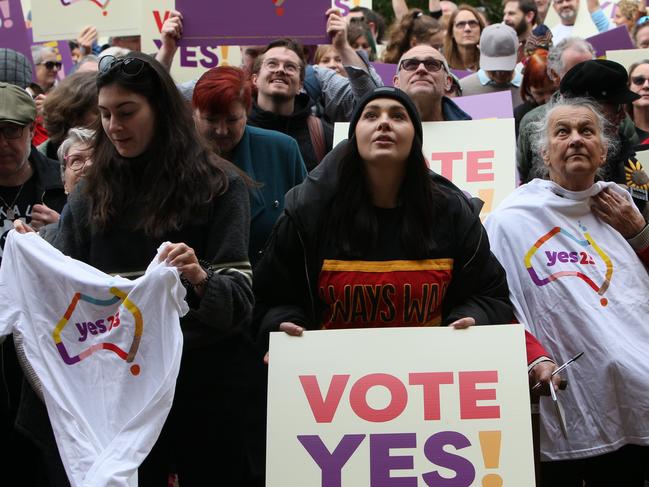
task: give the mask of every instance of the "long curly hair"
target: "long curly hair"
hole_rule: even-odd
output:
[[[424,14],[421,9],[411,9],[402,17],[400,21],[395,23],[391,29],[389,40],[383,58],[384,62],[394,64],[398,63],[403,54],[412,47],[412,41],[414,40],[416,44],[429,44],[433,36],[442,30],[441,24],[433,18]]]
[[[93,164],[87,172],[85,190],[92,200],[91,222],[100,231],[107,231],[135,204],[141,213],[135,228],[142,229],[147,236],[159,237],[169,232],[178,230],[195,219],[212,199],[224,193],[228,187],[228,178],[225,170],[228,165],[226,161],[210,153],[199,141],[188,104],[184,101],[172,79],[163,66],[152,58],[141,53],[132,52],[126,57],[138,59],[144,62],[143,68],[138,75],[125,75],[118,61],[106,73],[100,73],[97,79],[97,87],[100,95],[103,88],[115,84],[124,89],[138,94],[146,98],[154,114],[154,135],[144,153],[132,159],[121,157],[105,132],[99,118],[95,126],[96,134],[93,145]]]

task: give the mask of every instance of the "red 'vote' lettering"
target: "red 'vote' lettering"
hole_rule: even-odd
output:
[[[441,165],[440,174],[453,182],[453,167],[456,162],[465,163],[466,169],[466,182],[475,182],[494,181],[493,164],[493,160],[496,153],[492,150],[485,150],[483,151],[466,151],[466,158],[464,152],[436,152],[431,154],[430,161],[440,161]]]
[[[376,373],[363,376],[352,384],[349,394],[349,403],[356,416],[368,422],[389,422],[400,416],[408,405],[408,389],[402,380],[393,375]],[[500,419],[500,409],[498,405],[480,405],[478,401],[492,401],[497,399],[495,388],[477,388],[478,384],[498,384],[498,372],[493,371],[462,371],[458,373],[457,388],[459,395],[460,419]],[[349,374],[334,374],[331,379],[328,389],[324,395],[315,375],[299,375],[300,381],[314,418],[317,423],[332,423],[350,378]],[[440,406],[441,386],[455,384],[454,374],[450,372],[409,373],[409,386],[422,386],[424,420],[441,420]],[[381,387],[388,390],[390,400],[384,408],[374,408],[368,404],[367,397],[369,391],[375,387]]]

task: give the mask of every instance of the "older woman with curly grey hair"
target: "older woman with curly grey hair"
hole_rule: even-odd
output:
[[[567,373],[572,387],[559,397],[565,412],[564,425],[550,401],[541,401],[541,486],[611,486],[643,487],[649,447],[649,339],[646,317],[649,313],[649,229],[627,192],[614,183],[597,181],[597,173],[612,146],[604,118],[593,101],[582,98],[571,98],[554,102],[536,126],[535,140],[549,179],[535,179],[514,191],[485,222],[493,252],[506,269],[511,300],[517,317],[548,349],[552,357],[565,361],[584,351],[583,357]]]
[[[61,176],[66,194],[70,194],[83,175],[88,166],[92,165],[91,147],[95,132],[86,128],[75,127],[69,130],[68,134],[59,147],[57,153],[58,158],[61,164]]]

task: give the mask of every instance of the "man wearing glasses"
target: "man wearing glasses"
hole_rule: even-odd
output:
[[[34,130],[34,122],[36,115],[35,103],[26,91],[17,86],[0,82],[0,224],[2,228],[2,238],[0,242],[0,260],[7,232],[13,228],[13,221],[20,219],[38,229],[47,224],[58,221],[58,213],[63,207],[65,200],[58,163],[46,158],[31,146],[31,141]]]
[[[448,65],[442,54],[431,46],[421,44],[412,48],[403,55],[399,63],[397,72],[393,81],[394,86],[399,88],[409,95],[415,104],[421,117],[422,121],[444,121],[468,120],[472,118],[462,110],[449,98],[444,95],[451,89],[452,79]]]
[[[14,220],[20,219],[36,228],[57,221],[65,200],[58,163],[40,154],[31,144],[37,107],[30,95],[21,87],[6,83],[0,83],[0,234],[0,263],[7,233],[12,230]],[[26,458],[32,458],[40,453],[14,429],[14,425],[21,392],[23,374],[17,360],[12,338],[0,343],[0,432],[0,436],[11,445],[7,466]],[[30,485],[36,472],[22,470],[20,482],[15,485]]]

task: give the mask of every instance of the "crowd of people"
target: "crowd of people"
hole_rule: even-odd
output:
[[[584,358],[570,372],[564,403],[568,436],[562,435],[550,404],[541,400],[541,487],[644,487],[649,479],[649,332],[645,316],[649,310],[649,178],[636,155],[649,145],[649,61],[640,57],[627,69],[614,61],[597,59],[592,45],[573,34],[578,8],[577,0],[555,0],[552,5],[561,21],[551,29],[543,25],[550,6],[547,0],[503,0],[501,23],[490,23],[483,10],[445,0],[430,0],[428,9],[409,9],[405,0],[392,0],[396,19],[389,28],[377,12],[356,6],[345,19],[336,8],[322,14],[331,43],[309,50],[293,39],[278,39],[265,46],[242,46],[243,65],[211,68],[194,81],[176,84],[169,71],[183,33],[183,14],[173,10],[162,26],[159,52],[143,54],[137,36],[114,38],[100,47],[94,27],[85,28],[71,45],[76,61],[74,73],[59,80],[60,64],[52,48],[33,48],[33,64],[12,49],[0,48],[0,217],[3,249],[8,231],[37,232],[62,253],[107,273],[138,278],[163,242],[170,242],[161,257],[180,274],[190,312],[180,320],[185,344],[172,408],[157,441],[138,471],[139,486],[164,486],[174,477],[182,487],[204,485],[260,486],[264,484],[266,391],[269,333],[281,331],[298,337],[306,330],[416,326],[469,326],[512,323],[524,324],[530,385],[540,383],[542,395],[565,385],[556,365],[585,350]],[[422,151],[425,122],[472,120],[452,99],[461,96],[502,91],[511,93],[516,129],[517,189],[482,222],[481,202],[430,169]],[[38,383],[32,380],[20,343],[1,337],[0,433],[10,450],[2,474],[10,485],[69,486]],[[620,0],[610,21],[595,0],[588,0],[588,13],[599,32],[624,24],[638,47],[649,47],[649,24],[643,1]],[[430,285],[440,291],[416,314],[404,307],[406,293],[419,299]],[[392,86],[385,86],[372,64],[375,59],[397,65]],[[333,147],[333,126],[349,121],[348,139]],[[373,289],[374,295],[352,296],[352,289]],[[28,457],[33,468],[16,470]]]

